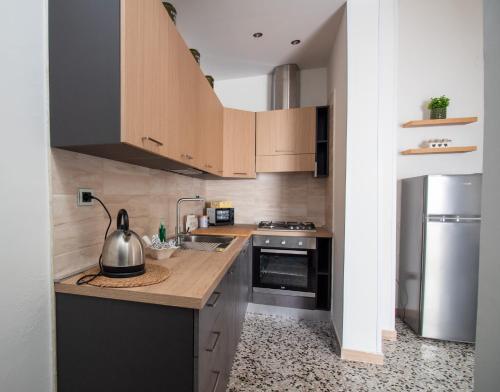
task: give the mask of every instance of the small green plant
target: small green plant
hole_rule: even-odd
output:
[[[436,98],[432,97],[428,105],[428,109],[432,110],[433,109],[446,108],[448,107],[450,102],[450,98],[449,98],[444,95],[441,96]]]

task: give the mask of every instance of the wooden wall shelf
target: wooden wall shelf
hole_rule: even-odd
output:
[[[403,155],[409,155],[428,154],[432,154],[455,153],[462,153],[476,151],[478,146],[462,146],[460,147],[456,147],[434,148],[426,148],[408,149],[400,152]]]
[[[447,125],[460,125],[473,123],[478,121],[478,117],[461,117],[463,118],[458,118],[436,119],[418,120],[414,120],[407,122],[402,125],[403,128],[416,127],[432,126]]]

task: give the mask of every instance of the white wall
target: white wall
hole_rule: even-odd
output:
[[[244,110],[255,111],[263,111],[270,110],[271,106],[271,87],[272,81],[270,75],[261,75],[252,77],[215,81],[214,89],[222,104],[227,107]],[[315,69],[301,70],[300,85],[301,83],[301,106],[317,106],[326,105],[327,101],[326,96],[327,85],[326,78],[326,68],[319,68]]]
[[[382,330],[388,332],[395,332],[396,284],[396,273],[397,191],[397,158],[396,154],[397,146],[397,88],[398,14],[397,8],[398,0],[384,0],[380,5],[379,40],[379,90],[378,143],[378,170],[379,174],[378,183],[378,231],[379,289],[379,325]]]
[[[482,30],[482,0],[399,0],[399,112],[398,119],[400,124],[415,119],[428,118],[428,110],[423,108],[425,102],[431,97],[445,94],[452,99],[448,112],[449,117],[479,116],[479,122],[470,125],[399,129],[399,150],[418,147],[423,140],[434,138],[451,138],[455,145],[478,145],[478,151],[464,154],[451,154],[398,157],[398,178],[404,178],[428,174],[452,174],[482,172],[483,122],[483,53]]]
[[[347,23],[345,7],[339,12],[343,13],[329,61],[328,72],[329,99],[332,113],[330,130],[332,143],[330,157],[332,172],[329,179],[328,185],[332,188],[329,194],[333,196],[333,212],[334,245],[332,295],[332,311],[331,316],[337,337],[342,346],[343,327],[344,253],[345,227],[345,196],[346,164],[347,100]]]
[[[215,81],[214,89],[222,104],[226,107],[251,111],[265,111],[270,109],[270,95],[271,77],[268,75],[259,75],[261,76]]]
[[[327,104],[327,68],[317,68],[315,69],[307,69],[301,70],[300,77],[300,107],[317,106],[323,106]]]
[[[379,77],[378,73],[379,1],[355,0],[348,0],[347,5],[348,106],[347,117],[345,236],[343,342],[343,349],[353,350],[381,354],[381,332],[379,328],[379,304],[378,227],[378,123]]]
[[[2,51],[0,67],[0,126],[2,137],[0,148],[0,177],[2,193],[0,207],[2,222],[0,226],[0,257],[3,277],[0,292],[0,390],[8,392],[51,391],[53,387],[53,366],[51,344],[51,287],[48,164],[47,86],[46,82],[47,48],[47,0],[0,1],[0,44]]]
[[[500,211],[498,204],[500,197],[500,177],[497,172],[500,165],[500,135],[498,125],[500,121],[500,2],[496,0],[485,0],[484,4],[485,64],[485,137],[482,212],[483,219],[481,231],[479,284],[477,335],[474,389],[479,392],[497,391],[500,383],[500,341],[499,337],[500,325],[500,266],[498,258],[500,251],[499,241],[500,235]]]

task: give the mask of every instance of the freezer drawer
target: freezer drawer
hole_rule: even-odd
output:
[[[473,216],[479,216],[481,212],[481,174],[474,174],[470,175],[431,175],[427,177],[426,186],[425,208],[424,215],[450,215]]]
[[[425,241],[421,306],[421,335],[425,337],[448,340],[468,342],[474,342],[476,329],[477,296],[480,224],[480,219],[463,220],[459,223],[452,220],[443,221],[428,219],[425,225]]]

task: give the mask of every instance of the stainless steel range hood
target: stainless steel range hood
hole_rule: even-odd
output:
[[[273,71],[272,78],[271,110],[283,109],[287,109],[300,107],[300,70],[297,64],[287,64],[278,66]]]

